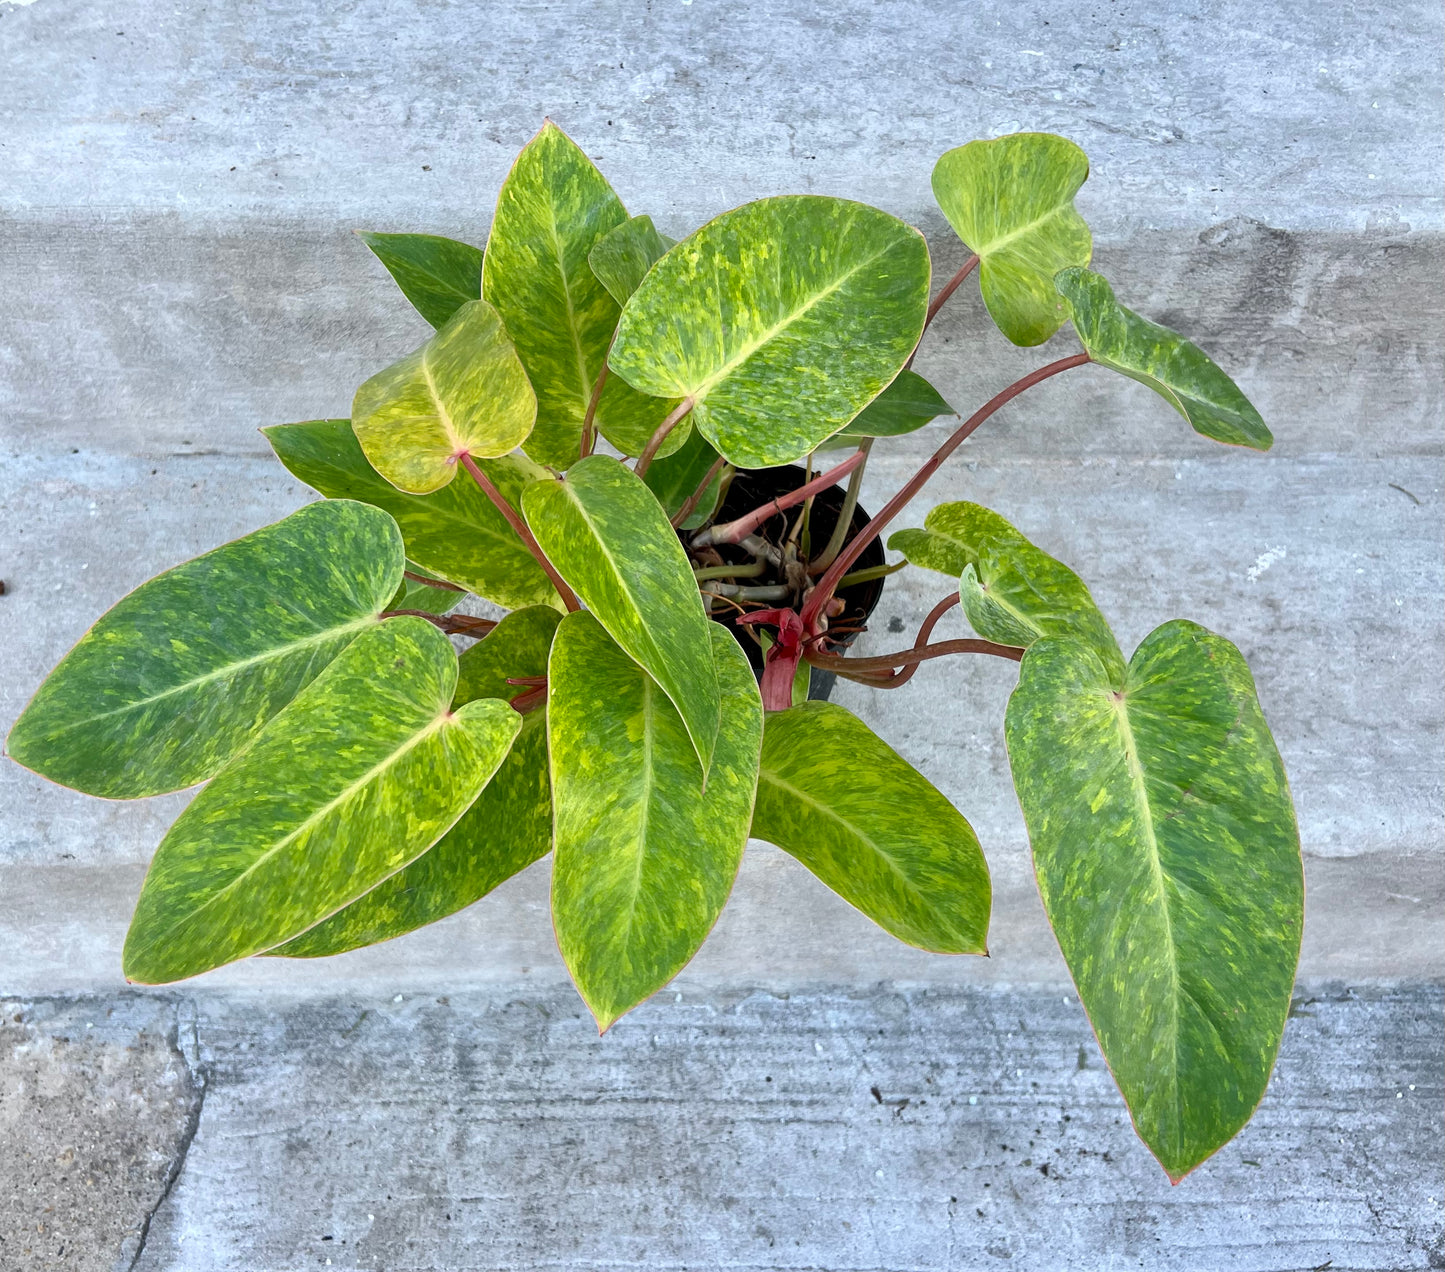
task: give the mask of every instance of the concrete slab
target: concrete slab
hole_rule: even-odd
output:
[[[1028,1272],[1070,1267],[1272,1272],[1287,1269],[1423,1269],[1444,1263],[1441,992],[1438,987],[1351,989],[1335,984],[1300,991],[1271,1088],[1249,1128],[1175,1189],[1136,1140],[1075,1000],[1059,992],[906,991],[885,985],[843,993],[671,995],[630,1015],[600,1040],[576,997],[545,991],[338,997],[287,1002],[272,995],[124,995],[77,1004],[20,1004],[32,1055],[108,1012],[111,1033],[144,1039],[163,1009],[192,1041],[167,1097],[172,1129],[191,1107],[194,1133],[168,1139],[174,1182],[163,1200],[127,1194],[113,1173],[96,1180],[110,1207],[82,1257],[68,1263],[6,1262],[5,1267],[104,1267],[107,1253],[135,1272],[288,1272],[307,1267],[403,1272],[554,1268],[906,1269],[916,1272],[1003,1267]],[[89,1139],[116,1154],[134,1129],[101,1119]],[[150,1094],[157,1076],[143,1048],[121,1071]],[[30,1138],[58,1154],[69,1132],[53,1114]],[[75,1116],[92,1106],[95,1093],[68,1088],[50,1102]],[[53,1156],[31,1169],[35,1187],[51,1176],[60,1211],[66,1199]]]

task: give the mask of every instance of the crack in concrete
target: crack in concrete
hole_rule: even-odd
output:
[[[136,1239],[137,1245],[123,1272],[137,1272],[146,1250],[154,1218],[170,1196],[183,1171],[191,1147],[198,1131],[208,1088],[208,1076],[200,1057],[198,1030],[198,1015],[193,1004],[178,1004],[170,1042],[171,1052],[185,1072],[192,1091],[192,1097],[185,1125],[159,1196],[145,1214]],[[182,1015],[188,1006],[190,1018],[184,1025],[186,1033],[183,1039]]]

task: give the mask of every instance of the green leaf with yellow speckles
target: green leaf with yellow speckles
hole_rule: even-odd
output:
[[[619,318],[619,305],[593,271],[587,258],[602,236],[627,222],[624,206],[592,161],[550,120],[519,155],[500,192],[483,265],[482,295],[500,311],[538,396],[536,427],[523,448],[537,462],[564,469],[578,457],[583,419]],[[594,418],[600,433],[625,453],[638,454],[675,403],[648,398],[615,377],[609,377]],[[663,449],[668,453],[684,440],[687,429],[676,430]]]
[[[124,973],[132,982],[165,983],[195,975],[289,941],[381,883],[429,848],[473,802],[509,751],[522,721],[506,702],[481,699],[451,711],[458,662],[446,637],[423,619],[405,616],[373,627],[353,643],[194,799],[161,842],[145,881],[124,947]]]
[[[308,505],[285,519],[167,571],[130,593],[100,619],[52,672],[15,724],[6,742],[10,758],[52,780],[93,795],[119,799],[144,797],[185,788],[212,776],[364,629],[371,628],[403,579],[403,542],[390,515],[361,503],[336,501]]]
[[[481,299],[464,304],[426,344],[362,384],[353,400],[352,425],[368,462],[390,483],[411,494],[427,494],[449,484],[457,474],[456,456],[464,451],[476,457],[498,457],[512,450],[531,433],[537,409],[532,387],[496,310]]]
[[[404,294],[425,320],[435,328],[443,327],[461,306],[480,297],[480,282],[483,253],[480,249],[458,241],[434,235],[358,232],[359,236],[384,265]]]
[[[1042,900],[1098,1040],[1144,1142],[1175,1182],[1228,1141],[1248,1121],[1264,1092],[1282,1037],[1298,958],[1303,918],[1303,883],[1298,834],[1283,766],[1257,700],[1251,673],[1233,644],[1195,624],[1176,620],[1156,629],[1135,652],[1120,690],[1095,652],[1072,640],[1042,639],[1027,652],[1005,719],[1008,754],[1030,837]]]
[[[944,953],[985,953],[992,895],[988,869],[972,827],[936,788],[846,709],[816,700],[767,716],[752,835],[777,845],[807,866],[821,881],[898,939],[923,949]]]
[[[1088,226],[1072,204],[1088,173],[1088,161],[1080,147],[1062,137],[1039,133],[1021,133],[969,144],[946,152],[935,166],[932,182],[935,199],[960,238],[979,258],[980,286],[985,305],[999,329],[1017,346],[1039,345],[1055,333],[1066,317],[1053,284],[1055,274],[1068,267],[1088,265],[1093,244]]]
[[[655,265],[625,305],[609,363],[614,372],[644,392],[666,398],[693,397],[692,422],[716,449],[738,467],[757,468],[793,462],[843,427],[894,380],[917,344],[926,316],[930,270],[927,247],[918,231],[886,213],[862,204],[830,197],[801,195],[762,199],[720,215],[672,249]]]
[[[830,446],[849,444],[857,437],[888,437],[905,435],[915,431],[940,415],[955,413],[952,408],[925,378],[910,370],[903,370],[893,382],[841,431],[824,444]]]
[[[695,429],[676,452],[651,464],[642,479],[658,499],[670,519],[698,488],[718,457],[716,452]],[[709,483],[695,509],[681,524],[680,529],[699,529],[711,518],[721,500],[723,472],[719,472]]]
[[[270,953],[294,958],[329,955],[390,939],[458,912],[551,851],[552,819],[545,710],[539,707],[522,717],[521,728],[507,756],[470,808],[432,848],[345,908]],[[546,676],[550,646],[561,615],[552,608],[532,607],[509,613],[489,635],[460,656],[453,708],[481,699],[511,700],[530,691],[528,687],[508,683],[509,679]]]
[[[590,613],[567,615],[557,632],[550,659],[548,719],[557,835],[551,906],[558,945],[581,995],[603,1029],[670,981],[698,950],[727,900],[746,843],[757,780],[763,713],[754,674],[734,638],[715,623],[706,624],[723,691],[724,717],[706,784],[682,719],[657,683],[616,645]]]
[[[960,578],[960,602],[970,622],[980,637],[1002,644],[1026,648],[1045,636],[1074,637],[1094,649],[1104,661],[1114,683],[1123,683],[1124,661],[1113,634],[1084,583],[1066,566],[1042,551],[997,513],[969,501],[937,505],[925,517],[925,528],[898,531],[888,539],[889,549],[901,552],[912,563]]]
[[[1061,270],[1054,283],[1068,307],[1080,339],[1092,359],[1148,386],[1173,406],[1198,433],[1224,443],[1269,450],[1273,436],[1260,415],[1236,385],[1201,349],[1171,330],[1147,320],[1117,303],[1107,279],[1086,269]]]
[[[455,583],[504,607],[519,607],[536,604],[560,604],[552,585],[525,545],[489,499],[469,477],[426,495],[412,495],[397,489],[370,466],[348,420],[318,420],[261,429],[290,473],[331,499],[355,499],[387,510],[399,525],[408,557],[425,571]],[[518,453],[475,461],[514,507],[520,508],[520,492],[527,483],[546,476],[546,471]]]
[[[676,241],[658,233],[649,216],[644,215],[631,218],[599,238],[589,254],[589,266],[619,306],[624,305],[653,265]]]
[[[631,470],[610,457],[595,455],[574,464],[563,480],[535,482],[523,492],[523,513],[542,550],[616,643],[653,677],[680,712],[706,772],[711,761],[721,711],[710,634],[713,623],[705,616],[698,587],[682,546],[656,498]]]

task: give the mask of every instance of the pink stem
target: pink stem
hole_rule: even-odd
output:
[[[693,547],[702,547],[711,544],[735,544],[750,534],[770,518],[796,505],[832,485],[841,477],[849,473],[866,459],[866,452],[860,449],[848,459],[788,494],[776,498],[742,517],[723,525],[714,526],[700,533],[693,541]]]

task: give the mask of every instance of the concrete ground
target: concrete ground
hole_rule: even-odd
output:
[[[251,962],[162,993],[126,989],[118,951],[147,859],[185,796],[122,805],[85,799],[0,763],[0,1269],[674,1269],[1445,1268],[1444,978],[1445,638],[1440,6],[1411,0],[949,4],[947,0],[438,2],[373,0],[164,7],[132,0],[0,0],[0,730],[95,615],[156,571],[284,515],[310,496],[268,456],[258,425],[345,413],[354,385],[426,335],[350,229],[411,229],[481,241],[512,155],[549,113],[596,157],[631,208],[676,236],[749,197],[805,189],[874,201],[925,229],[941,277],[964,255],[929,198],[928,170],[946,147],[1023,127],[1062,131],[1086,147],[1093,171],[1079,201],[1121,300],[1192,335],[1237,377],[1277,434],[1269,456],[1230,452],[1197,438],[1149,391],[1093,367],[1043,386],[990,422],[928,489],[994,506],[1085,576],[1128,649],[1165,618],[1194,617],[1245,651],[1291,778],[1306,853],[1307,919],[1298,996],[1275,1078],[1255,1121],[1223,1152],[1174,1190],[1134,1139],[1037,902],[1000,730],[1014,671],[1004,665],[929,667],[897,694],[837,693],[951,797],[980,833],[997,889],[989,961],[930,958],[884,937],[776,849],[754,844],[719,928],[677,984],[598,1041],[566,979],[547,924],[545,862],[456,918],[392,944],[321,963]],[[966,288],[944,312],[917,366],[962,408],[1057,352],[1006,347]],[[905,641],[942,588],[909,571],[892,580],[861,653]],[[879,450],[864,489],[875,508],[944,434],[942,423]]]

